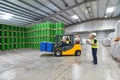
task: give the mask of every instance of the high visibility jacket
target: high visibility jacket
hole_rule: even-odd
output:
[[[69,44],[70,42],[70,40],[68,40],[67,39],[66,44]]]
[[[96,46],[91,45],[92,48],[98,48],[98,41],[96,39],[93,39],[91,43],[94,44],[95,42],[94,41],[96,40]]]

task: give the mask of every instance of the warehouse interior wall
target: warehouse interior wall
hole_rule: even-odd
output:
[[[95,20],[83,23],[72,26],[66,27],[65,32],[67,34],[75,33],[79,33],[80,34],[82,38],[87,39],[85,38],[89,38],[89,34],[93,32],[95,32],[97,34],[97,38],[100,39],[102,39],[107,38],[108,34],[112,33],[113,32],[114,32],[116,24],[118,20],[111,19],[113,20]]]
[[[105,40],[103,39],[107,38],[107,36],[111,33],[115,31],[113,30],[109,30],[105,31],[98,31],[86,32],[79,32],[80,35],[82,39],[89,39],[89,37],[90,33],[95,32],[97,35],[97,39],[100,41]]]
[[[110,20],[106,19],[108,20],[96,20],[90,21],[83,23],[72,26],[67,27],[65,30],[66,33],[70,33],[79,32],[84,32],[87,31],[85,32],[99,31],[107,30],[111,30],[115,29],[115,26],[118,20],[114,19]]]

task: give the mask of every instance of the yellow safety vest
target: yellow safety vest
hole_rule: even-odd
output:
[[[98,48],[98,42],[97,40],[96,46],[91,45],[92,48]],[[94,40],[96,39],[93,39],[92,42],[92,44],[94,44]]]
[[[70,42],[70,40],[66,41],[67,44],[71,43]]]

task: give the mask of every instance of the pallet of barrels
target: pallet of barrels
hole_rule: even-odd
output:
[[[40,45],[40,51],[51,52],[53,52],[54,43],[50,42],[41,42]]]
[[[0,46],[0,50],[12,50],[22,48],[24,48],[24,44],[22,39],[24,38],[24,28],[20,27],[7,25],[1,24],[0,27],[0,44],[1,42]]]

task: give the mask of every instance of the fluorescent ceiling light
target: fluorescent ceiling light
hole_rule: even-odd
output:
[[[80,18],[76,15],[74,15],[70,17],[75,20]]]
[[[85,10],[87,14],[88,12],[87,8],[86,10]]]
[[[120,20],[117,21],[120,22]]]
[[[12,18],[13,15],[9,13],[6,13],[2,15],[2,19],[9,20],[11,18]]]
[[[104,17],[107,18],[107,16]]]
[[[106,13],[112,13],[115,8],[116,7],[108,7],[106,11]]]

